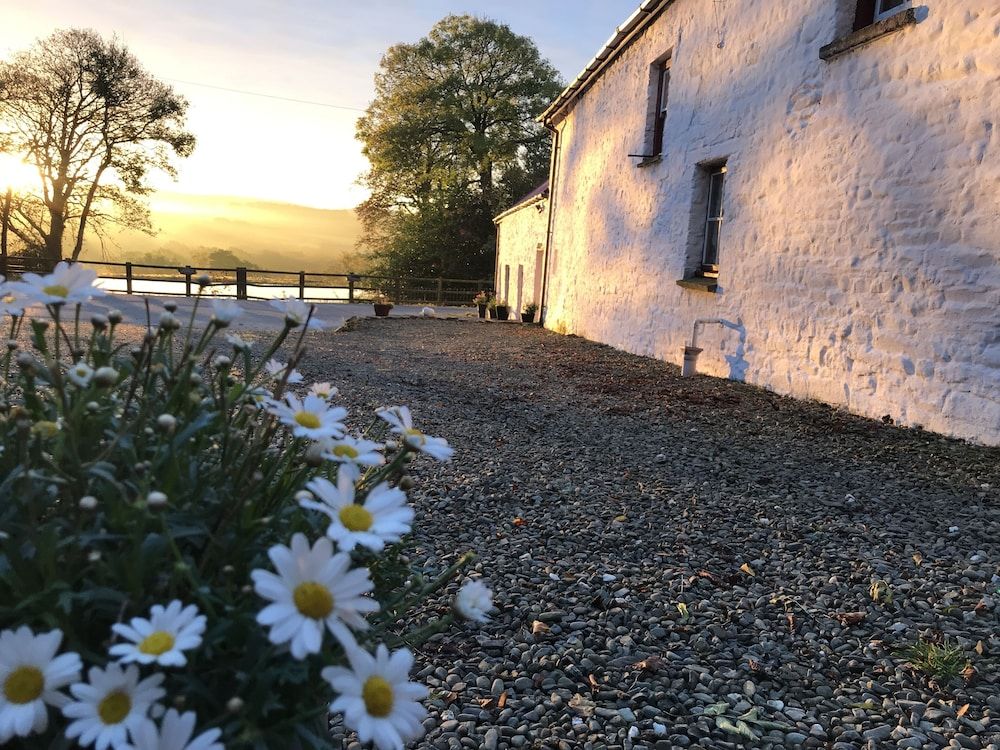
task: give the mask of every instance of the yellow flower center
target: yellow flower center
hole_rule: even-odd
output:
[[[69,289],[65,286],[56,284],[43,287],[43,292],[50,296],[67,297],[69,293]]]
[[[316,429],[321,426],[321,422],[318,416],[312,412],[300,411],[295,414],[294,420],[301,426],[308,429]]]
[[[56,436],[59,431],[59,426],[56,422],[48,421],[41,421],[36,423],[32,427],[32,431],[37,435],[46,439],[50,439]]]
[[[299,612],[309,618],[320,620],[328,617],[334,608],[334,599],[328,588],[316,582],[305,582],[298,585],[293,592],[293,600]]]
[[[347,445],[338,445],[333,448],[333,453],[336,457],[355,459],[359,456],[358,450],[351,446]]]
[[[107,695],[99,704],[97,710],[99,716],[102,722],[107,725],[113,725],[121,723],[128,715],[131,710],[132,704],[130,696],[126,693],[121,691],[115,691]]]
[[[145,654],[158,656],[172,649],[175,642],[175,638],[171,633],[164,631],[155,631],[145,638],[138,646],[138,650]]]
[[[40,697],[44,688],[44,678],[42,672],[34,666],[21,666],[9,674],[4,683],[3,688],[4,695],[8,702],[15,704],[26,704],[32,702]]]
[[[365,682],[362,693],[367,713],[372,716],[379,718],[383,718],[389,715],[392,711],[394,700],[392,688],[384,678],[377,676],[372,676]]]
[[[361,505],[355,504],[343,506],[339,512],[339,518],[345,528],[352,532],[367,531],[371,528],[373,520],[371,513]]]

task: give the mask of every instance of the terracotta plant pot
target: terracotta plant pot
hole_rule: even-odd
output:
[[[377,317],[388,317],[393,306],[394,305],[390,304],[374,303],[374,312]]]
[[[478,312],[479,318],[487,318],[487,304],[478,304]]]

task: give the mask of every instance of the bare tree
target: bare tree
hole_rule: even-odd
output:
[[[118,40],[105,40],[92,30],[61,30],[0,65],[0,140],[6,149],[21,155],[38,170],[41,185],[37,195],[27,194],[13,207],[11,229],[28,247],[39,247],[48,260],[61,259],[67,234],[73,243],[71,257],[77,259],[83,248],[85,232],[114,224],[149,230],[148,210],[142,198],[150,192],[146,178],[153,169],[175,175],[172,157],[187,157],[194,149],[195,137],[185,130],[186,100],[145,71],[134,55]]]

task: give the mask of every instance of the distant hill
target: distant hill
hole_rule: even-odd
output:
[[[105,239],[103,246],[97,238],[89,238],[82,257],[95,260],[178,263],[183,262],[201,263],[215,251],[222,250],[261,268],[276,270],[327,272],[364,271],[366,262],[355,246],[362,230],[353,210],[325,210],[296,205],[222,196],[199,196],[160,192],[151,197],[152,220],[158,234],[152,237],[139,232],[124,231]]]

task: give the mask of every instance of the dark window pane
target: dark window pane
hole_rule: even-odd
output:
[[[879,11],[883,13],[901,6],[907,1],[905,0],[881,0],[880,5]]]
[[[722,172],[716,172],[711,175],[710,184],[708,215],[708,219],[718,218],[722,218],[722,205],[724,189],[724,180],[725,174]]]
[[[707,223],[703,262],[706,265],[718,265],[719,261],[719,249],[721,226],[721,221],[709,221]]]

